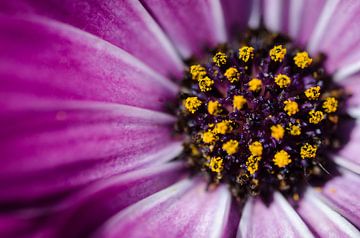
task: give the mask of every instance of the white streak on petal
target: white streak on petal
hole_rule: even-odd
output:
[[[304,1],[302,0],[290,0],[290,7],[289,12],[290,10],[289,17],[289,33],[291,37],[295,39],[298,36],[301,24],[303,12],[304,12]]]
[[[360,165],[354,163],[340,156],[336,155],[331,155],[331,156],[335,162],[337,164],[343,167],[344,168],[349,170],[359,175],[360,175]]]
[[[307,199],[312,203],[327,216],[327,218],[335,224],[337,225],[337,226],[343,233],[348,235],[348,237],[355,238],[356,238],[360,237],[360,232],[350,223],[343,217],[338,213],[333,210],[322,201],[318,198],[317,194],[311,189],[309,188],[305,195],[305,199]]]
[[[215,26],[214,25],[215,30],[214,30],[218,40],[221,42],[226,42],[227,40],[227,38],[226,29],[224,16],[222,6],[220,2],[220,0],[212,0],[208,3],[210,4],[210,9],[214,20]]]
[[[252,198],[250,198],[246,203],[242,213],[238,229],[237,234],[237,238],[246,238],[246,233],[247,235],[249,233],[248,229],[250,226],[249,227],[249,223],[251,220],[251,215],[253,208],[253,202],[254,202]]]
[[[336,7],[339,2],[339,0],[328,0],[325,5],[317,23],[309,40],[308,47],[307,47],[309,52],[311,53],[315,53],[322,38],[325,32],[329,22],[333,13],[336,9]]]
[[[301,218],[280,193],[276,192],[275,194],[274,192],[274,202],[276,202],[282,209],[288,218],[291,222],[293,226],[302,236],[307,238],[314,237],[313,235]]]
[[[252,3],[252,7],[250,16],[249,21],[248,23],[249,27],[254,28],[258,28],[260,24],[261,12],[261,4],[260,0],[253,0]]]
[[[358,72],[360,72],[360,61],[349,64],[344,67],[341,67],[334,75],[334,77],[333,77],[335,81],[339,81],[343,80],[352,75]]]
[[[282,29],[281,30],[282,22],[282,17],[283,13],[282,9],[284,5],[284,0],[265,0],[264,5],[264,20],[267,27],[272,31],[276,32],[280,32]]]

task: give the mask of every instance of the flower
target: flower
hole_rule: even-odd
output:
[[[236,41],[237,35],[245,32],[247,25],[254,29],[258,28],[262,19],[266,28],[273,32],[288,34],[298,45],[306,45],[306,54],[302,51],[288,57],[296,61],[297,70],[308,70],[322,59],[318,52],[324,52],[326,72],[333,75],[334,80],[353,94],[347,101],[347,113],[355,118],[359,117],[360,36],[357,32],[360,4],[358,0],[338,1],[290,1],[286,4],[276,0],[250,1],[223,0],[186,2],[161,0],[123,1],[65,1],[5,0],[0,3],[0,77],[1,113],[0,237],[205,237],[271,237],[318,236],[359,237],[360,217],[359,199],[360,163],[358,156],[358,124],[348,119],[339,124],[341,132],[352,131],[345,146],[336,152],[331,152],[339,174],[320,164],[318,172],[328,170],[330,179],[322,186],[310,187],[287,198],[277,191],[268,203],[255,196],[243,200],[235,201],[225,183],[207,185],[202,176],[189,177],[184,161],[171,161],[183,153],[183,136],[174,136],[173,126],[177,119],[167,111],[179,91],[186,58],[198,59],[206,57],[205,48],[214,48],[220,43]],[[332,100],[342,93],[334,90],[324,105],[326,120],[322,106],[304,118],[314,122],[314,127],[330,122],[336,123],[344,109],[339,102]],[[252,171],[240,173],[236,180],[240,185],[250,176],[256,176],[268,148],[259,138],[256,152],[251,151],[244,162]],[[306,133],[300,122],[295,121],[277,126],[275,143],[288,142],[288,130],[292,131],[298,137]],[[240,99],[227,106],[219,101],[220,111],[229,111],[240,114],[253,108],[253,102],[242,95],[235,94],[230,97]],[[222,121],[212,127],[207,128],[212,136],[208,148],[225,133],[239,131],[232,121]],[[192,82],[205,86],[204,95],[213,89],[212,77],[205,78],[204,69],[200,66],[193,68]],[[297,160],[288,146],[267,160],[276,160],[280,167],[285,168]],[[236,54],[241,63],[250,64],[257,59],[256,45],[242,47]],[[214,171],[214,181],[222,180],[220,172],[227,166],[224,158],[210,156],[206,161]],[[289,77],[292,72],[279,72],[277,90],[287,90],[298,81]],[[280,47],[267,58],[275,64],[283,63],[291,50]],[[303,164],[320,153],[319,145],[309,144],[303,147]],[[187,165],[195,164],[203,154],[196,146],[188,146]],[[232,149],[229,154],[244,153],[249,147],[240,148],[241,138],[228,138],[236,142],[225,146],[225,150]],[[250,95],[256,96],[264,91],[268,82],[258,81]],[[241,80],[243,72],[233,70],[228,74],[234,86]],[[230,62],[226,55],[220,54],[215,59],[218,67],[225,67]],[[313,101],[319,100],[319,91],[315,86],[304,95]],[[208,102],[192,104],[191,111],[207,111]],[[290,186],[282,183],[284,174],[278,174],[279,187]],[[295,115],[300,115],[303,109],[299,103]],[[253,179],[251,186],[262,185]],[[203,133],[195,137],[203,141]],[[283,102],[280,110],[286,115]]]

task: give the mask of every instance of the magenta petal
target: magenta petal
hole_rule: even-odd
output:
[[[193,0],[189,0],[185,2],[179,1],[157,0],[142,0],[142,2],[167,33],[184,58],[188,58],[194,54],[198,56],[203,54],[203,50],[207,47],[213,46],[218,43],[222,43],[226,41],[226,35],[222,9],[221,8],[220,0],[209,0],[203,1]]]
[[[79,192],[76,196],[71,197],[58,207],[63,210],[66,210],[65,215],[62,214],[62,223],[58,231],[60,237],[87,237],[106,220],[126,207],[156,192],[169,186],[185,175],[185,170],[181,163],[174,163],[159,166],[155,166],[145,169],[134,171],[121,176],[116,176],[96,183]]]
[[[272,31],[277,32],[287,33],[288,29],[289,15],[289,2],[291,1],[285,0],[263,0],[263,12],[264,22],[267,28]]]
[[[11,13],[23,14],[26,13],[43,15],[72,25],[98,36],[127,51],[143,61],[162,74],[181,77],[183,69],[183,65],[170,42],[160,28],[138,1],[127,0],[119,1],[108,0],[102,1],[97,0],[87,1],[78,1],[66,0],[68,1],[54,0],[41,1],[33,0],[19,0],[15,1],[7,0],[0,3],[0,11]]]
[[[165,114],[128,106],[99,103],[71,103],[66,104],[62,101],[61,105],[53,105],[49,108],[32,108],[0,118],[2,125],[8,125],[1,128],[0,149],[2,155],[0,159],[2,166],[0,174],[0,201],[8,203],[29,202],[52,195],[71,191],[92,181],[133,170],[148,165],[159,164],[172,159],[182,151],[182,142],[174,139],[171,134],[174,118]]]
[[[355,62],[359,62],[360,58],[360,36],[359,32],[360,10],[360,1],[356,0],[349,0],[345,1],[336,1],[338,2],[334,11],[331,15],[329,20],[321,37],[319,37],[318,43],[313,50],[325,52],[327,56],[326,64],[327,68],[330,72],[346,67]]]
[[[70,26],[44,18],[36,17],[29,19],[12,18],[0,15],[0,79],[0,97],[8,99],[0,101],[0,106],[3,111],[12,108],[35,103],[27,99],[42,101],[57,99],[80,100],[90,100],[112,102],[152,109],[161,110],[165,109],[163,103],[172,99],[177,91],[177,87],[167,79],[156,73],[139,61],[124,51],[98,38]]]
[[[319,237],[351,237],[353,238],[360,237],[360,232],[350,223],[346,219],[336,212],[334,211],[317,197],[312,190],[308,190],[300,201],[297,210],[299,214],[309,226],[314,233]]]
[[[353,108],[360,108],[360,73],[353,75],[352,76],[345,79],[346,80],[341,81],[341,83],[345,88],[351,95],[348,100],[347,102],[350,107]],[[355,116],[359,116],[360,114],[358,115]]]
[[[221,2],[224,14],[227,30],[230,36],[235,37],[242,31],[246,29],[249,19],[251,11],[252,3],[251,1],[243,0],[234,1],[232,0],[221,0]]]
[[[267,207],[261,199],[250,199],[246,204],[243,211],[239,226],[238,237],[265,237],[269,238],[286,237],[314,237],[310,231],[290,205],[280,193],[275,193],[273,202]]]
[[[359,204],[360,192],[359,188],[360,186],[360,176],[344,170],[342,170],[342,175],[334,178],[326,183],[324,187],[318,192],[321,199],[326,202],[329,206],[346,218],[356,226],[360,228],[360,202]]]
[[[214,191],[206,191],[206,183],[198,180],[184,180],[176,184],[149,197],[127,208],[110,219],[99,231],[95,237],[130,237],[134,238],[139,237],[145,237],[149,234],[156,234],[156,236],[161,237],[221,237],[224,232],[228,218],[229,210],[231,202],[231,196],[228,190],[225,186],[220,186]]]

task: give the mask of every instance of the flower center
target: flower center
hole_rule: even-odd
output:
[[[266,193],[277,190],[296,197],[301,185],[313,176],[325,173],[322,165],[328,162],[328,151],[339,147],[336,131],[342,118],[346,116],[340,109],[344,108],[346,97],[344,90],[333,82],[330,76],[325,73],[321,56],[313,58],[283,35],[273,34],[261,29],[254,31],[249,31],[236,48],[227,45],[217,48],[206,63],[190,65],[189,72],[185,75],[179,95],[179,102],[177,132],[185,135],[185,151],[181,158],[185,159],[196,171],[207,174],[210,183],[228,183],[234,195],[239,198]]]

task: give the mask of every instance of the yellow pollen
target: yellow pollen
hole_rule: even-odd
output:
[[[336,111],[338,107],[338,103],[337,99],[336,99],[333,97],[329,97],[325,99],[325,102],[324,102],[322,107],[324,108],[325,112],[330,113],[336,112]]]
[[[216,65],[220,67],[221,66],[225,64],[226,64],[227,60],[227,56],[226,54],[221,52],[217,52],[213,57],[213,61]]]
[[[209,101],[208,106],[208,111],[210,115],[218,115],[221,111],[221,104],[217,101]]]
[[[246,163],[247,169],[248,170],[250,174],[254,174],[258,169],[259,165],[258,164],[261,159],[261,157],[253,155],[249,156]]]
[[[281,140],[283,138],[285,131],[283,127],[279,124],[271,126],[271,136],[277,140]]]
[[[301,154],[302,159],[309,158],[314,158],[316,157],[316,153],[318,148],[316,145],[313,146],[308,143],[307,143],[301,147],[300,156]]]
[[[260,79],[254,78],[253,79],[249,81],[248,86],[249,84],[249,90],[253,92],[256,92],[260,90],[262,86],[262,81]]]
[[[269,54],[271,58],[273,61],[277,61],[282,62],[285,56],[287,51],[286,48],[281,45],[276,45],[278,46],[274,46],[270,51]]]
[[[216,140],[217,139],[215,134],[211,131],[206,131],[208,132],[204,132],[202,138],[203,142],[208,144],[211,143],[215,142]]]
[[[233,105],[234,111],[237,110],[241,110],[243,107],[247,102],[247,100],[241,95],[235,95],[233,98]]]
[[[294,58],[293,58],[296,65],[301,68],[303,69],[309,66],[312,62],[312,58],[310,58],[307,52],[298,52]]]
[[[231,140],[227,141],[227,142],[223,144],[222,149],[225,150],[228,155],[230,155],[234,154],[238,151],[238,147],[239,143],[235,140]]]
[[[225,78],[226,76],[228,80],[232,83],[239,81],[240,77],[240,75],[239,71],[235,68],[233,67],[231,67],[227,69],[224,75],[225,75]]]
[[[287,165],[291,162],[290,155],[284,150],[280,150],[282,151],[277,152],[274,157],[273,160],[274,164],[279,167],[281,168],[286,166]]]
[[[250,59],[253,59],[254,57],[254,48],[252,47],[244,46],[239,49],[239,59],[245,62],[246,62]]]
[[[224,134],[228,133],[232,129],[230,125],[231,121],[225,120],[227,121],[223,121],[216,124],[214,129],[213,131],[217,134]]]
[[[214,81],[208,77],[200,78],[198,82],[200,90],[203,92],[209,91],[211,90],[214,83]]]
[[[184,106],[189,112],[194,113],[195,113],[197,109],[201,106],[202,102],[196,97],[189,97],[183,102]]]
[[[313,124],[317,124],[321,122],[324,118],[324,115],[322,111],[318,111],[312,110],[309,113],[310,119],[309,117],[309,122]]]
[[[282,74],[278,74],[275,78],[275,82],[280,88],[284,88],[289,86],[291,82],[291,79],[286,75]]]
[[[210,169],[214,172],[219,173],[223,170],[223,159],[220,157],[214,157],[212,158],[211,159],[209,165]]]
[[[289,130],[291,135],[296,136],[301,135],[301,130],[300,126],[296,125],[292,125],[290,122],[289,126],[288,130]]]
[[[287,100],[285,101],[284,102],[284,111],[290,116],[295,115],[299,110],[298,105],[295,101]]]
[[[199,65],[193,65],[191,66],[190,67],[190,73],[192,77],[192,79],[197,80],[201,79],[205,77],[207,73],[206,74],[206,70],[203,66]]]
[[[263,151],[263,147],[261,142],[257,141],[253,142],[253,143],[249,145],[249,150],[253,156],[261,156]]]
[[[319,98],[320,94],[320,86],[314,86],[316,87],[312,87],[306,90],[305,89],[305,94],[307,98],[311,100],[315,100]]]

